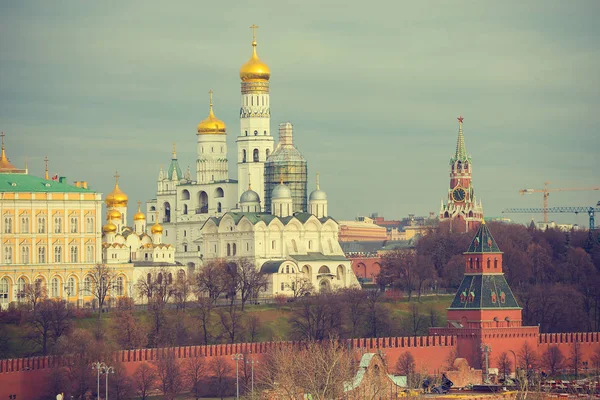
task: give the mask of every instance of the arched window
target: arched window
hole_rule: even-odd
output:
[[[284,283],[282,281],[280,288],[281,286],[281,291],[284,291],[285,289]]]
[[[87,245],[86,248],[86,262],[93,262],[94,260],[94,246],[92,245]]]
[[[84,278],[84,287],[83,289],[85,294],[90,295],[92,290],[92,282],[91,275],[90,277],[89,275]]]
[[[181,194],[182,200],[189,200],[190,198],[190,192],[186,189],[184,189]]]
[[[116,296],[120,296],[119,297],[123,296],[124,290],[124,280],[122,276],[118,276],[116,282],[116,289],[115,287]]]
[[[224,196],[224,191],[221,187],[217,187],[219,188],[215,189],[214,197],[217,198],[223,198]]]
[[[297,245],[295,239],[292,239],[292,246],[295,253],[299,252],[298,251]]]
[[[45,233],[46,231],[46,219],[45,217],[41,217],[39,218],[38,219],[38,233]]]
[[[245,136],[248,136],[248,132],[249,131],[245,130]]]
[[[272,249],[275,250],[276,248],[276,242],[274,239],[272,242]]]
[[[77,233],[78,231],[78,218],[74,217],[71,217],[70,220],[70,232],[73,233]]]
[[[38,263],[43,264],[41,263],[46,263],[46,248],[45,246],[42,246],[38,247]]]
[[[4,233],[12,233],[12,218],[10,217],[6,217],[4,220]]]
[[[256,129],[254,132],[254,136],[257,136],[258,135],[258,131]]]
[[[270,155],[270,150],[268,149],[266,149],[266,158],[265,156],[266,160]]]
[[[330,274],[330,269],[328,268],[329,267],[324,265],[320,267],[318,271],[319,274]]]
[[[62,262],[62,250],[61,246],[55,246],[54,251],[54,261],[55,263],[59,263]]]
[[[9,282],[7,278],[4,278],[0,279],[0,304],[1,304],[5,306],[9,303]]]
[[[471,258],[469,258],[469,268],[472,269],[473,269],[473,259]]]
[[[218,202],[217,205],[217,212],[220,213],[222,212],[222,206],[221,202]]]
[[[457,169],[460,170],[462,169],[462,163],[463,162],[459,161],[457,163]]]
[[[286,265],[286,272],[284,273],[289,274],[290,270],[289,269],[289,265]]]
[[[60,217],[55,217],[54,220],[54,233],[62,233],[62,218]]]
[[[13,257],[12,252],[12,247],[10,246],[5,246],[4,251],[4,262],[7,264],[12,264]]]
[[[310,239],[308,242],[308,249],[312,249],[312,242]]]
[[[207,193],[204,191],[200,191],[198,194],[198,199],[200,207],[197,213],[208,213],[208,206],[209,206]]]
[[[490,269],[491,267],[491,260],[489,259],[487,259],[487,269]]]
[[[232,246],[232,252],[233,256],[235,256],[237,251],[235,242]]]
[[[265,129],[263,134],[266,135],[267,135],[267,131]]]
[[[480,268],[480,263],[478,258],[476,258],[475,261],[475,267],[478,271]]]
[[[17,282],[17,298],[19,302],[25,301],[25,291],[27,283],[27,282],[24,277],[20,277]]]
[[[74,263],[77,263],[78,261],[78,247],[76,246],[71,246],[70,251],[70,261]]]
[[[88,217],[86,220],[86,229],[87,233],[93,233],[94,229],[94,221],[92,217]]]
[[[75,278],[72,276],[68,278],[67,283],[67,295],[70,296],[75,294]]]
[[[60,290],[59,279],[56,277],[54,277],[51,281],[51,297],[59,297]]]
[[[187,204],[184,204],[183,209],[183,214],[186,215],[188,214],[188,208]]]
[[[494,260],[494,268],[497,269],[498,267],[498,260],[496,257]]]
[[[185,280],[185,275],[186,275],[184,270],[182,269],[181,268],[178,272],[177,277],[178,281],[180,281],[180,282]]]
[[[29,233],[29,218],[27,217],[22,217],[21,220],[21,233]]]
[[[246,161],[246,151],[244,148],[242,156],[242,162],[245,163]]]
[[[162,273],[158,273],[157,279],[157,283],[160,284],[162,284],[163,278],[163,277]]]
[[[148,273],[147,276],[147,283],[150,284],[152,283],[152,278],[151,273]]]
[[[258,149],[254,149],[253,152],[253,160],[254,162],[258,162],[259,160],[259,151]]]
[[[464,166],[464,170],[467,171],[469,166],[469,165],[468,161],[465,161]]]
[[[172,284],[173,280],[172,273],[168,273],[168,278],[167,276],[168,282],[167,280],[168,284]],[[164,259],[164,255],[163,253],[163,257]]]
[[[169,223],[170,221],[170,213],[171,211],[170,204],[169,202],[165,202],[163,206],[164,210],[164,214],[163,221],[165,223]]]
[[[230,256],[231,254],[231,246],[228,242],[227,244],[227,256]]]
[[[21,262],[25,264],[28,264],[30,261],[30,249],[28,245],[26,245],[21,248]]]

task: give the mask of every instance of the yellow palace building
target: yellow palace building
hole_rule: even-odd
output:
[[[88,289],[91,283],[88,271],[102,261],[101,220],[102,195],[87,188],[87,182],[77,182],[73,185],[66,184],[66,178],[49,179],[47,169],[44,179],[29,174],[27,168],[21,169],[14,166],[7,158],[4,145],[4,134],[2,134],[2,149],[0,164],[0,307],[5,308],[12,302],[22,301],[22,292],[28,284],[37,284],[46,288],[47,296],[51,298],[61,298],[83,306],[93,300]]]

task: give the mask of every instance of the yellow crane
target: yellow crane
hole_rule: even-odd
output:
[[[520,195],[538,193],[543,193],[543,204],[544,222],[548,224],[548,199],[550,192],[569,191],[585,191],[600,190],[600,187],[580,188],[548,188],[549,183],[551,182],[547,181],[544,184],[544,189],[523,189],[519,190]]]

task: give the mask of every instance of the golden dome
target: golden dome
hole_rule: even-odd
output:
[[[163,228],[157,221],[151,228],[151,233],[154,234],[162,234],[163,232]]]
[[[140,208],[141,202],[138,201],[138,211],[134,215],[133,220],[134,218],[134,221],[146,220],[146,218],[144,214],[142,213]]]
[[[115,175],[116,181],[115,186],[112,192],[107,195],[105,201],[106,205],[110,208],[115,207],[126,207],[128,203],[128,196],[119,188],[118,181],[119,176],[117,172]]]
[[[121,213],[115,209],[114,208],[107,211],[107,221],[118,220],[120,220],[122,217]]]
[[[226,134],[226,127],[224,122],[215,117],[213,110],[213,106],[212,97],[213,91],[211,90],[209,91],[210,99],[210,108],[208,117],[202,121],[198,124],[197,129],[198,134]]]
[[[249,61],[244,64],[240,69],[240,79],[244,82],[264,82],[269,81],[270,77],[270,70],[268,66],[258,58],[256,50],[257,43],[255,39],[252,43],[253,49],[253,53]]]
[[[111,222],[109,222],[103,226],[103,232],[106,233],[116,233],[118,227]]]

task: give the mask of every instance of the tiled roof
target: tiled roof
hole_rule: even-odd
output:
[[[481,223],[478,230],[473,239],[466,253],[497,253],[501,252],[497,244],[487,226],[485,223]]]
[[[27,174],[0,173],[0,192],[9,192],[60,193],[96,193],[92,190],[78,187],[56,181],[48,180]]]
[[[449,309],[467,309],[520,308],[503,274],[484,275],[479,274],[475,275],[465,275],[461,284]]]
[[[314,215],[307,213],[297,213],[292,216],[280,218],[269,213],[255,212],[228,212],[221,217],[212,217],[208,220],[212,220],[218,227],[222,219],[226,215],[230,215],[233,219],[236,225],[240,222],[243,217],[246,217],[250,223],[254,225],[261,221],[268,225],[275,219],[279,219],[284,225],[286,225],[295,218],[303,224],[307,222],[309,218]],[[322,224],[329,220],[336,221],[329,217],[318,219]]]

